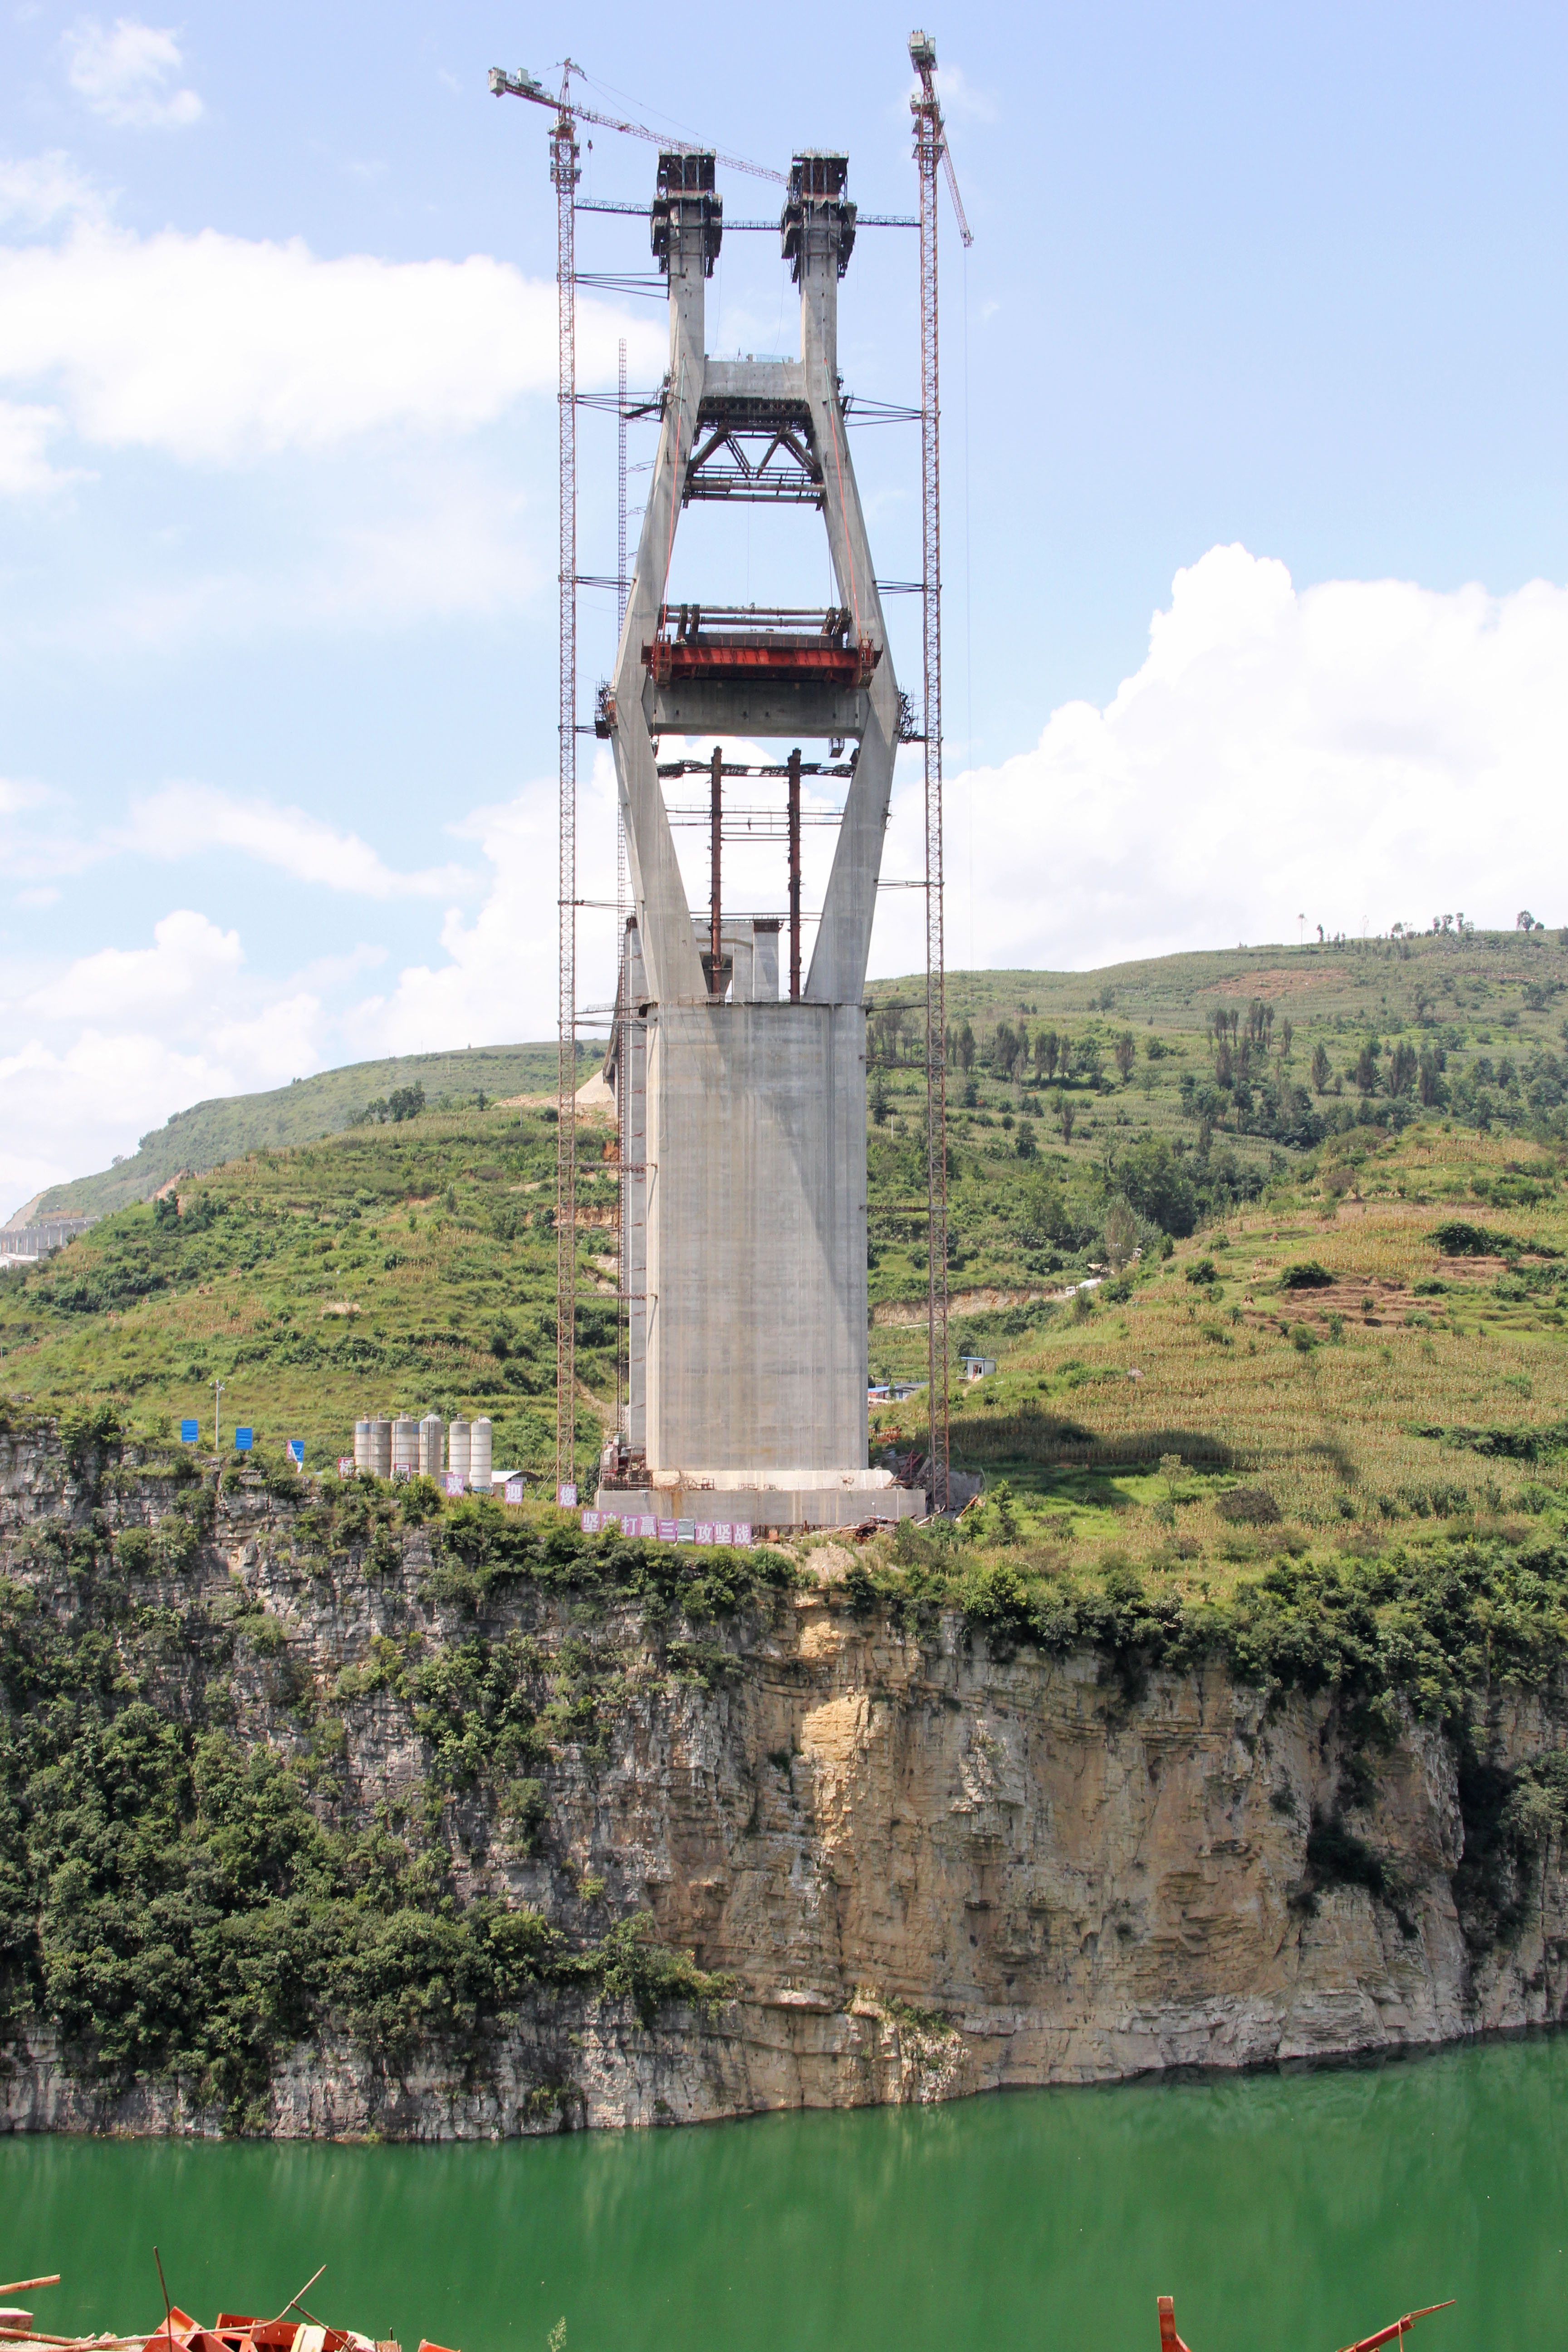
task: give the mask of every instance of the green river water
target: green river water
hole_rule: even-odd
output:
[[[218,2306],[271,2313],[325,2260],[328,2272],[306,2300],[318,2317],[397,2338],[412,2352],[422,2334],[466,2352],[542,2352],[556,2319],[567,2319],[567,2352],[958,2352],[970,2347],[1157,2349],[1155,2294],[1170,2291],[1192,2352],[1330,2352],[1414,2306],[1459,2298],[1417,2331],[1418,2352],[1560,2343],[1566,2325],[1568,2035],[1491,2043],[1384,2066],[997,2095],[923,2110],[787,2115],[700,2128],[439,2147],[115,2141],[20,2136],[0,2140],[0,2279],[59,2269],[64,2286],[28,2298],[51,2330],[151,2327],[161,2314],[151,2248],[159,2243],[174,2299],[209,2321]]]

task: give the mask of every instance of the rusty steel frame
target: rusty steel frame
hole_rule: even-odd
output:
[[[1377,2352],[1377,2348],[1396,2340],[1403,2346],[1403,2336],[1411,2330],[1417,2320],[1453,2306],[1455,2299],[1449,2298],[1437,2305],[1413,2311],[1345,2349],[1345,2352]],[[1157,2305],[1161,2352],[1190,2352],[1175,2327],[1173,2296],[1159,2295]]]

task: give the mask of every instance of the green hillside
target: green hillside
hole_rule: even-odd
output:
[[[251,1150],[165,1200],[117,1210],[36,1272],[9,1276],[0,1289],[0,1387],[16,1407],[58,1409],[111,1402],[132,1425],[150,1429],[189,1415],[212,1429],[214,1378],[224,1380],[224,1429],[248,1423],[264,1446],[303,1437],[309,1467],[323,1468],[352,1445],[353,1420],[367,1412],[488,1410],[496,1426],[496,1464],[539,1458],[553,1428],[555,1127],[538,1111],[473,1105],[279,1150]],[[579,1343],[584,1381],[614,1393],[614,1316],[587,1303],[602,1277],[588,1260],[587,1228]],[[580,1186],[584,1213],[609,1220],[615,1187],[586,1175]],[[584,1443],[596,1448],[595,1419],[585,1407]]]
[[[1261,1477],[1284,1524],[1384,1525],[1408,1510],[1556,1508],[1560,1434],[1568,1442],[1567,1292],[1556,1253],[1568,1250],[1568,1060],[1563,1039],[1568,949],[1539,931],[1173,958],[1089,974],[957,973],[948,981],[952,1345],[998,1358],[1000,1373],[968,1392],[954,1419],[957,1454],[1010,1489],[1020,1539],[1062,1548],[1131,1538],[1152,1558],[1170,1539],[1177,1511],[1212,1512],[1237,1478]],[[418,1117],[241,1151],[165,1202],[121,1206],[45,1267],[0,1284],[0,1392],[17,1412],[110,1407],[133,1426],[212,1412],[212,1380],[225,1380],[224,1426],[248,1421],[267,1443],[300,1435],[312,1467],[334,1461],[362,1412],[488,1411],[499,1463],[547,1461],[553,1417],[553,1128],[541,1108],[506,1102],[549,1081],[548,1048],[374,1065],[213,1109],[239,1120],[308,1096],[344,1122],[391,1084],[429,1083]],[[871,990],[868,1255],[873,1371],[918,1376],[924,1370],[925,1171],[916,981]],[[585,1465],[615,1406],[613,1185],[590,1124],[580,1197],[579,1443]],[[1158,1459],[1175,1453],[1195,1484],[1177,1506]],[[1453,1257],[1433,1235],[1456,1221],[1485,1244]],[[1198,1549],[1257,1542],[1214,1519]],[[877,1427],[915,1438],[920,1407],[906,1404]],[[1073,1288],[1097,1268],[1109,1277],[1092,1296]]]
[[[54,1187],[41,1196],[36,1214],[100,1215],[153,1195],[173,1178],[188,1172],[204,1173],[253,1150],[300,1144],[347,1129],[374,1104],[417,1086],[430,1103],[447,1108],[555,1087],[556,1046],[540,1044],[398,1056],[327,1071],[269,1092],[209,1100],[173,1115],[164,1126],[142,1137],[136,1150],[108,1170]],[[595,1056],[586,1044],[579,1051],[585,1070]]]

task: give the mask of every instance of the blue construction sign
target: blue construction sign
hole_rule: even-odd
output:
[[[302,1467],[304,1461],[304,1441],[298,1439],[291,1439],[286,1442],[286,1452],[296,1466]]]
[[[248,1426],[236,1428],[234,1434],[234,1444],[237,1451],[247,1452],[253,1449],[254,1440],[253,1429]]]
[[[199,1442],[199,1423],[196,1419],[185,1418],[181,1421],[181,1443],[194,1444]]]

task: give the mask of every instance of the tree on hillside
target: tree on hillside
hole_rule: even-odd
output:
[[[1090,1034],[1073,1048],[1073,1064],[1091,1087],[1099,1087],[1102,1066],[1101,1049],[1098,1038]],[[1068,1073],[1068,1059],[1064,1052],[1062,1066],[1064,1077]]]
[[[974,1059],[976,1047],[974,1034],[970,1022],[965,1018],[959,1031],[957,1041],[957,1055],[960,1066],[967,1076]]]
[[[1180,1238],[1191,1234],[1196,1225],[1198,1209],[1197,1195],[1180,1160],[1165,1139],[1145,1137],[1127,1153],[1117,1171],[1122,1192],[1131,1210]]]
[[[1378,1090],[1379,1083],[1378,1061],[1381,1055],[1381,1040],[1370,1039],[1360,1048],[1353,1072],[1353,1081],[1363,1095],[1371,1095]]]
[[[1104,1237],[1108,1257],[1113,1272],[1118,1273],[1131,1261],[1137,1245],[1137,1228],[1133,1213],[1125,1198],[1118,1197],[1111,1202],[1105,1220]]]
[[[1331,1078],[1331,1066],[1326,1046],[1320,1041],[1313,1048],[1310,1067],[1311,1081],[1315,1091],[1321,1095],[1327,1091]]]
[[[1287,1015],[1280,1022],[1280,1057],[1282,1062],[1287,1063],[1290,1060],[1294,1032],[1293,1023]]]
[[[1022,1235],[1026,1247],[1068,1246],[1074,1239],[1073,1223],[1065,1207],[1055,1176],[1041,1172],[1029,1182],[1024,1196]]]
[[[993,1051],[993,1063],[999,1075],[1005,1078],[1011,1078],[1019,1058],[1020,1041],[1011,1024],[1005,1020],[997,1023]]]
[[[1130,1080],[1136,1055],[1136,1042],[1131,1030],[1125,1030],[1118,1036],[1114,1048],[1114,1058],[1124,1085]]]
[[[1406,1096],[1415,1085],[1417,1072],[1417,1056],[1415,1048],[1409,1041],[1402,1039],[1396,1044],[1386,1082],[1390,1096]]]
[[[1058,1097],[1058,1115],[1059,1128],[1064,1144],[1070,1144],[1076,1112],[1075,1106],[1071,1099],[1064,1095]]]
[[[1036,1032],[1034,1053],[1037,1073],[1048,1080],[1054,1078],[1057,1070],[1060,1048],[1058,1034],[1054,1029],[1042,1029]]]

